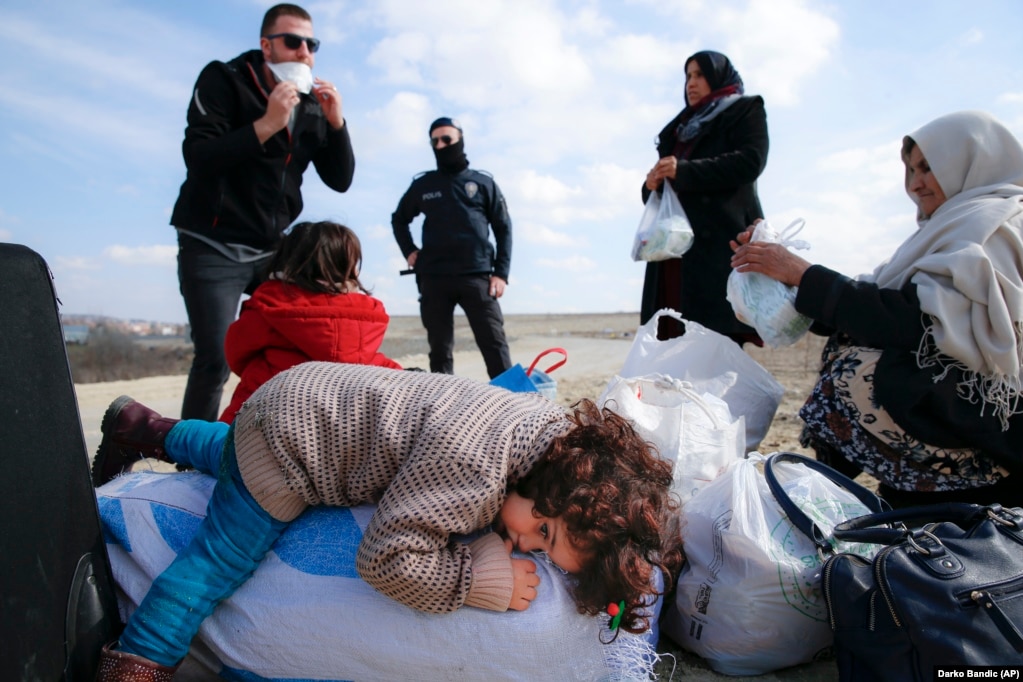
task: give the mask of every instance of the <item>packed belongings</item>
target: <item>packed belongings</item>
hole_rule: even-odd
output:
[[[707,393],[724,401],[734,417],[743,417],[745,424],[746,451],[755,450],[767,433],[785,390],[769,372],[728,338],[695,322],[685,319],[676,311],[667,308],[659,311],[639,328],[619,375],[626,378],[660,374],[689,383],[692,389],[701,394]],[[661,317],[676,319],[686,326],[683,336],[667,340],[658,340],[657,331]]]
[[[690,248],[694,240],[694,233],[691,225],[674,190],[666,184],[660,192],[651,192],[646,202],[644,211],[635,235],[631,253],[632,260],[653,262],[682,257]]]
[[[737,319],[753,327],[761,338],[771,347],[776,348],[792,345],[805,335],[812,323],[812,319],[796,311],[795,304],[797,288],[782,283],[761,273],[733,270],[729,275],[726,285],[726,298],[731,304]],[[806,221],[797,219],[781,231],[777,231],[766,221],[761,221],[755,226],[751,240],[781,244],[790,248],[806,249],[810,247],[805,241],[794,239]]]
[[[820,463],[787,453],[777,453],[766,459],[759,453],[733,463],[727,470],[693,497],[686,506],[683,533],[688,561],[680,575],[674,600],[665,607],[661,625],[665,633],[684,648],[704,657],[713,670],[730,675],[756,675],[815,660],[831,650],[833,636],[821,587],[822,555],[814,538],[831,539],[831,528],[838,522],[880,509],[882,503],[870,492]],[[806,532],[792,520],[791,508],[802,510],[816,525],[817,532]],[[859,546],[855,549],[868,554],[878,547]]]
[[[416,680],[448,681],[456,677],[493,680],[647,680],[655,663],[656,627],[639,636],[620,630],[610,644],[609,616],[580,615],[567,587],[568,576],[542,557],[532,556],[541,579],[538,598],[524,611],[493,612],[467,607],[445,615],[419,612],[377,592],[356,576],[355,553],[375,506],[350,507],[318,507],[309,509],[287,529],[253,576],[203,623],[190,655],[209,671],[231,679],[406,679],[412,669]],[[150,583],[188,542],[203,516],[216,479],[194,472],[168,474],[141,472],[120,476],[97,490],[100,512],[123,617],[130,615],[148,591]],[[655,624],[661,607],[659,600],[652,606]]]

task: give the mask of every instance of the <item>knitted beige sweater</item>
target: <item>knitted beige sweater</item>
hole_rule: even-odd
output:
[[[411,607],[428,612],[450,612],[465,604],[503,612],[510,603],[513,585],[511,563],[500,537],[491,532],[467,544],[452,540],[451,534],[469,534],[492,524],[504,502],[508,486],[522,477],[554,441],[571,427],[562,408],[536,394],[513,393],[477,381],[451,376],[336,363],[307,363],[277,375],[256,391],[237,414],[234,435],[239,468],[246,486],[258,503],[278,520],[291,521],[310,505],[351,506],[369,502],[378,505],[357,552],[357,569],[364,580],[383,593]]]

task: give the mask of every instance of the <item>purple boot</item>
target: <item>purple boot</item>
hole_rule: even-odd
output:
[[[165,418],[128,396],[121,396],[111,403],[104,415],[101,426],[103,437],[92,465],[92,479],[95,487],[102,485],[129,468],[134,463],[144,458],[153,458],[167,462],[172,462],[165,452],[163,445],[166,435],[180,420]]]

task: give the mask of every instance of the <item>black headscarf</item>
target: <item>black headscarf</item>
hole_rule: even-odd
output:
[[[687,70],[690,62],[696,61],[712,91],[693,105],[689,105],[686,98],[686,106],[679,117],[675,132],[678,142],[686,143],[696,138],[703,123],[714,118],[744,93],[744,85],[740,76],[726,56],[716,51],[701,51],[689,57],[684,64]]]
[[[699,66],[713,93],[726,87],[737,86],[739,94],[743,94],[744,90],[743,82],[740,76],[733,66],[728,57],[721,53],[707,50],[696,53],[687,59],[684,65],[686,71],[690,62],[695,60]]]

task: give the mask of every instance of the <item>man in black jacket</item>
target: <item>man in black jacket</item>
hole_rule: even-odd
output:
[[[310,15],[297,5],[279,4],[267,10],[262,24],[259,50],[251,50],[228,62],[211,61],[199,75],[188,110],[183,152],[187,173],[170,221],[178,229],[178,266],[180,288],[188,314],[195,351],[180,416],[213,421],[218,417],[223,386],[230,373],[223,347],[227,328],[234,319],[242,293],[250,293],[264,278],[263,268],[283,232],[302,211],[301,182],[310,161],[325,184],[341,193],[351,185],[355,161],[343,115],[341,96],[330,82],[310,77],[319,41],[314,38]]]
[[[420,291],[421,318],[428,335],[431,372],[453,374],[454,314],[455,304],[463,309],[483,356],[489,376],[493,378],[512,366],[503,324],[503,316],[498,302],[508,283],[512,245],[511,222],[503,196],[490,174],[469,169],[460,124],[444,116],[431,123],[429,135],[439,169],[417,175],[392,216],[393,233],[410,268],[414,269]],[[408,226],[419,213],[424,213],[421,250],[414,242]],[[495,236],[496,248],[488,239],[491,227]]]

